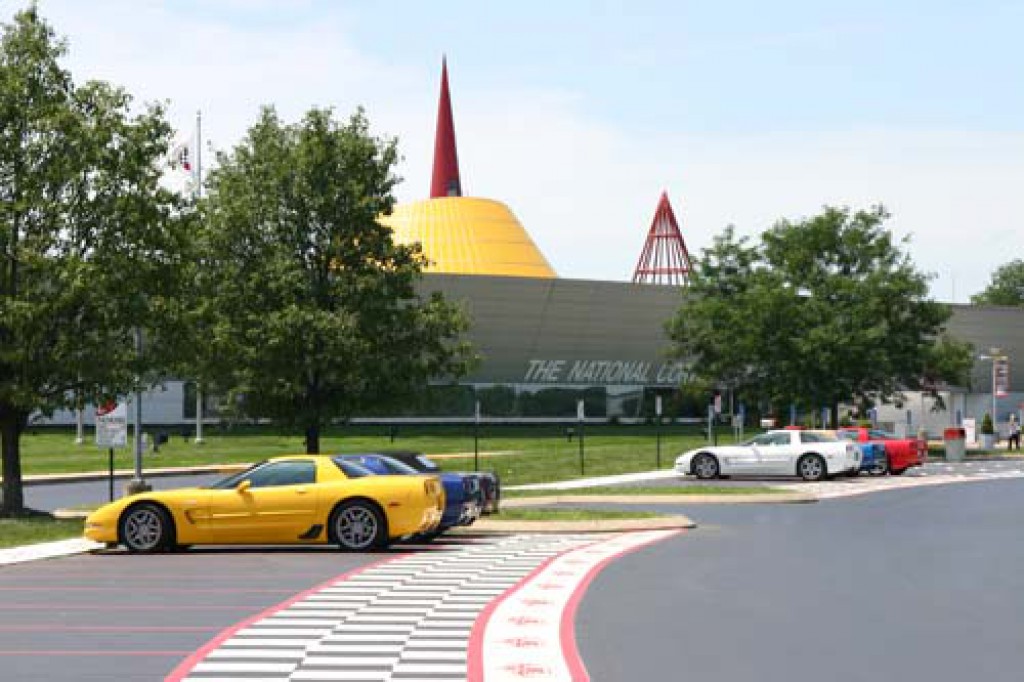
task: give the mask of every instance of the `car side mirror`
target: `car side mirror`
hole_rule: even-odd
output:
[[[239,494],[247,492],[250,489],[252,484],[250,480],[246,479],[238,483],[235,489]]]

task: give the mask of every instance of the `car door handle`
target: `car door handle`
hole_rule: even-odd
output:
[[[308,491],[308,489],[304,487],[298,487],[295,492],[298,494],[306,494]]]

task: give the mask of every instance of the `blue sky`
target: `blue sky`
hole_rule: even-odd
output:
[[[40,0],[41,11],[72,44],[69,64],[77,78],[105,78],[124,85],[143,99],[167,98],[174,122],[186,133],[196,110],[203,109],[206,135],[216,148],[230,148],[253,120],[260,103],[275,103],[286,118],[294,119],[310,106],[334,106],[342,115],[364,104],[377,131],[398,136],[404,156],[400,200],[422,199],[428,187],[440,54],[448,54],[464,188],[469,193],[503,200],[511,206],[562,277],[628,280],[662,188],[668,190],[691,252],[697,252],[730,222],[742,233],[758,233],[778,218],[810,215],[826,203],[859,206],[882,202],[893,212],[892,230],[913,237],[908,248],[921,269],[936,274],[932,291],[938,299],[962,301],[985,286],[994,267],[1023,254],[1024,162],[1024,2],[988,1],[722,2],[332,2],[325,0]],[[24,3],[2,0],[5,16]]]

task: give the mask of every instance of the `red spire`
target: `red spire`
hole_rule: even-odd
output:
[[[440,97],[437,120],[431,188],[430,197],[462,196],[455,137],[447,74],[446,59],[443,58]]]
[[[642,252],[633,276],[633,283],[647,283],[677,285],[685,285],[691,269],[690,257],[666,193],[663,191]]]

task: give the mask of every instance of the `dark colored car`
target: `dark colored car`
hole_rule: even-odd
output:
[[[479,487],[476,482],[461,475],[437,472],[445,492],[445,507],[438,529],[438,533],[455,526],[472,524],[479,516],[481,512]],[[355,463],[377,475],[419,475],[423,473],[387,453],[346,453],[335,456],[334,460]]]
[[[495,472],[459,472],[462,476],[475,478],[478,482],[481,493],[481,498],[480,502],[483,514],[493,514],[499,511],[501,494],[500,479]],[[443,471],[438,464],[422,453],[414,451],[395,450],[393,451],[384,451],[383,453],[408,465],[415,469],[420,473],[439,474]]]

